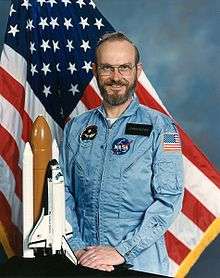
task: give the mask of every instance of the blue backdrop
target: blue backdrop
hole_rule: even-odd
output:
[[[165,105],[174,117],[214,164],[220,170],[220,128],[218,122],[220,115],[220,79],[219,75],[220,59],[220,38],[219,34],[220,20],[220,0],[171,0],[167,1],[161,0],[96,0],[95,2],[102,13],[116,29],[125,32],[136,44],[140,50],[145,72]],[[220,277],[218,264],[220,252],[220,239],[216,240],[204,254],[191,273],[190,277]],[[10,0],[0,0],[0,52],[2,48],[10,4]]]

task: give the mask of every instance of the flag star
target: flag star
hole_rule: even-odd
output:
[[[89,5],[91,5],[93,8],[94,10],[96,6],[95,4],[92,0],[90,0]]]
[[[56,66],[56,70],[59,72],[61,72],[60,68],[59,70],[59,65],[61,64],[57,63]]]
[[[28,7],[31,6],[32,6],[29,2],[29,0],[23,0],[23,3],[20,5],[23,6],[28,10]]]
[[[33,42],[34,43],[30,42],[30,50],[32,55],[35,50],[36,52],[35,43]]]
[[[90,69],[92,69],[91,65],[91,61],[87,63],[88,62],[84,61],[84,67],[83,65],[82,69],[85,69],[87,73],[88,73]]]
[[[68,4],[71,4],[71,1],[69,0],[61,0],[62,4],[63,2],[66,8]]]
[[[44,62],[43,64],[43,68],[41,69],[44,73],[45,77],[49,71],[50,73],[51,71],[49,68],[50,64],[47,64],[47,66]]]
[[[14,36],[12,37],[15,37],[17,32],[21,32],[20,31],[17,27],[17,23],[14,27],[11,25],[10,26],[10,30],[8,31],[9,35],[10,33]]]
[[[64,22],[65,20],[64,25],[65,27],[66,25],[66,29],[69,30],[70,27],[73,27],[72,22],[71,24],[72,19],[70,18],[71,19],[64,18]]]
[[[55,0],[49,0],[46,2],[51,4],[51,6],[52,8],[54,4],[57,4],[57,1]]]
[[[96,25],[99,31],[101,27],[105,25],[102,23],[102,18],[99,19],[99,20],[96,18],[95,17],[96,22],[94,23],[95,27]]]
[[[89,45],[89,41],[86,41],[82,40],[82,45],[80,47],[84,49],[84,52],[88,51],[86,50],[91,48]]]
[[[42,40],[42,43],[40,47],[42,47],[44,49],[44,53],[47,49],[48,47],[48,49],[52,47],[49,46],[49,40],[46,41]]]
[[[68,66],[67,70],[70,70],[71,74],[72,75],[74,71],[77,71],[75,64],[72,64],[70,61],[69,63],[69,68]]]
[[[84,3],[84,0],[80,0],[76,1],[77,5],[78,3],[81,9],[83,5],[87,5]]]
[[[52,26],[52,29],[55,29],[56,26],[59,26],[58,21],[57,23],[58,18],[57,17],[55,18],[51,17],[50,25]]]
[[[31,32],[32,28],[36,28],[35,27],[33,24],[33,20],[29,20],[31,19],[27,20],[26,30],[27,29],[29,29]]]
[[[53,94],[52,93],[50,90],[51,87],[49,85],[48,87],[44,85],[44,88],[43,93],[45,94],[46,98],[47,98],[49,94]]]
[[[40,3],[40,6],[43,6],[44,3],[46,3],[46,0],[37,0],[38,3]]]
[[[14,12],[15,14],[16,12],[16,11],[13,7],[13,3],[10,8],[10,14],[9,12],[10,18]]]
[[[67,42],[68,42],[66,46],[69,50],[70,53],[73,48],[74,50],[74,48],[73,44],[72,46],[73,40],[69,41],[71,40],[67,40]]]
[[[78,84],[74,85],[71,83],[71,86],[69,90],[68,91],[72,92],[72,93],[74,97],[76,93],[80,92],[78,89]]]
[[[81,20],[79,24],[81,24],[83,27],[84,30],[86,26],[89,26],[88,22],[86,21],[88,21],[88,17],[85,18],[85,19],[82,17],[80,17],[80,21]]]
[[[49,26],[49,24],[47,22],[47,17],[43,19],[44,18],[40,17],[40,23],[37,25],[40,25],[44,31],[45,26]]]
[[[32,74],[33,77],[35,73],[39,73],[38,72],[36,69],[37,65],[35,65],[31,64],[31,69],[30,70]]]
[[[58,45],[59,41],[56,41],[56,42],[53,40],[52,40],[54,52],[57,52],[55,51],[60,49],[60,47]]]

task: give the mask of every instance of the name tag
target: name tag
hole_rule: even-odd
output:
[[[132,135],[136,135],[147,136],[149,137],[153,128],[153,126],[151,125],[143,124],[131,123],[127,123],[126,125],[125,134]]]

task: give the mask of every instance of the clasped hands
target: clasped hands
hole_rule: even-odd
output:
[[[114,269],[114,265],[118,265],[123,263],[125,261],[123,257],[119,254],[115,248],[108,246],[90,246],[85,249],[82,250],[78,250],[74,252],[78,260],[78,263],[82,265],[83,266],[100,270],[105,271],[113,271]]]

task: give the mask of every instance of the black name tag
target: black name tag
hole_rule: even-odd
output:
[[[131,123],[127,123],[126,125],[125,134],[134,135],[148,136],[149,137],[151,133],[153,127],[152,125],[142,124]]]

